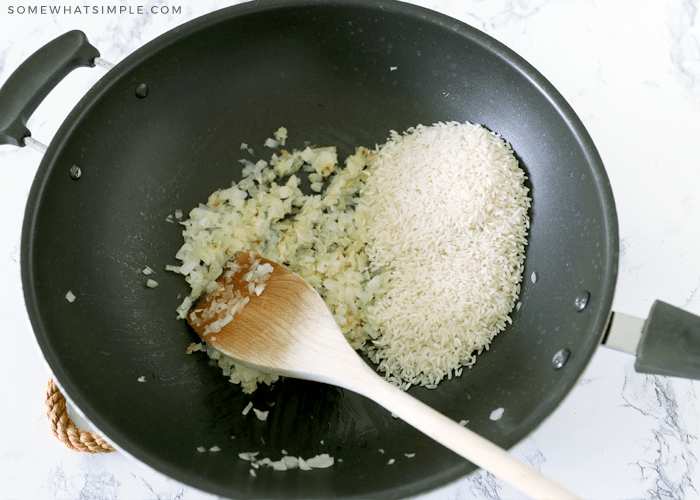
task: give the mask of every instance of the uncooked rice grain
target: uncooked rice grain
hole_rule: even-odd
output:
[[[519,295],[529,226],[528,209],[530,205],[524,174],[510,147],[503,139],[479,125],[452,122],[412,128],[403,134],[392,132],[390,140],[379,149],[374,167],[356,211],[364,217],[368,253],[373,279],[388,284],[388,292],[371,305],[368,314],[380,327],[381,332],[369,347],[370,357],[392,382],[405,388],[417,384],[432,388],[463,366],[471,366],[497,333],[511,321],[509,315]]]

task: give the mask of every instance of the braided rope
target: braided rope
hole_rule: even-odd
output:
[[[47,414],[54,435],[69,448],[78,451],[92,453],[106,453],[115,451],[113,447],[106,442],[103,438],[96,433],[80,429],[75,425],[68,415],[66,405],[66,400],[53,379],[49,379],[46,398]]]

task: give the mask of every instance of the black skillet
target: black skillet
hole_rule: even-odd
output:
[[[190,289],[181,276],[162,271],[182,244],[181,228],[164,220],[179,208],[186,212],[240,176],[241,142],[259,146],[280,126],[288,127],[291,147],[337,145],[342,157],[358,146],[384,143],[391,129],[401,131],[417,124],[453,120],[481,123],[510,142],[528,176],[532,196],[531,227],[520,308],[512,314],[513,322],[480,357],[474,368],[434,390],[411,388],[411,393],[506,449],[533,431],[559,404],[575,384],[601,340],[609,319],[618,262],[617,218],[609,181],[594,144],[572,109],[546,79],[515,53],[475,28],[419,7],[388,0],[269,0],[238,5],[203,16],[165,33],[116,65],[85,96],[66,119],[46,150],[29,196],[22,237],[21,268],[27,308],[39,346],[64,394],[115,447],[167,475],[208,492],[235,498],[399,498],[437,488],[474,470],[474,466],[438,445],[359,395],[314,383],[286,379],[248,398],[199,353],[188,357],[184,349],[197,338],[185,322],[175,320],[175,309]],[[53,41],[27,60],[0,91],[0,142],[23,146],[28,135],[25,122],[49,90],[74,67],[92,65],[98,53],[78,31]],[[278,460],[282,449],[304,458],[328,452],[338,461],[324,470],[279,472],[262,468],[254,478],[238,453],[253,451]],[[240,414],[251,398],[257,408],[271,408],[269,421],[263,422]],[[158,271],[158,289],[148,289],[141,271],[146,265]],[[496,423],[488,416],[501,406],[506,411]],[[221,447],[218,453],[200,453],[197,448]],[[69,289],[78,297],[72,304],[64,298]]]

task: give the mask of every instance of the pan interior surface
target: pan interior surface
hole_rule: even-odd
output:
[[[609,314],[617,270],[617,224],[611,191],[602,163],[582,124],[556,90],[519,56],[477,30],[425,9],[388,1],[277,1],[239,5],[199,18],[159,37],[120,63],[91,90],[65,121],[41,163],[27,206],[22,244],[22,274],[28,311],[42,352],[67,396],[113,445],[169,476],[203,490],[233,498],[399,498],[437,488],[474,470],[474,466],[438,445],[362,397],[337,388],[296,380],[284,380],[247,397],[200,353],[186,355],[186,347],[198,338],[174,310],[190,291],[182,276],[164,271],[182,244],[181,226],[165,220],[178,209],[187,212],[241,176],[241,142],[252,146],[259,158],[270,158],[262,144],[280,125],[289,129],[288,149],[336,145],[341,159],[358,147],[385,143],[390,130],[402,131],[414,125],[456,120],[482,124],[510,142],[524,169],[533,200],[525,276],[518,310],[512,314],[513,324],[497,336],[472,369],[432,390],[411,387],[410,393],[506,449],[523,439],[554,410],[579,378],[599,342]],[[331,468],[310,471],[259,469],[255,478],[239,453],[254,452],[277,461],[283,452],[307,458],[326,452],[337,460]],[[241,413],[248,402],[271,413],[265,422]],[[551,366],[554,355],[565,348],[571,354],[561,370]],[[158,288],[145,287],[144,266],[154,269]],[[585,309],[577,310],[575,301],[584,291],[590,296]],[[68,173],[77,164],[84,174],[76,182]],[[147,84],[147,97],[136,97],[135,88]],[[490,420],[492,411],[505,408],[501,420]],[[77,297],[71,304],[64,297],[69,290]]]

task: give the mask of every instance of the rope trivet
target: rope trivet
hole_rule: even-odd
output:
[[[115,451],[113,447],[106,442],[103,438],[96,433],[80,429],[73,422],[68,415],[66,405],[66,399],[59,390],[53,379],[49,379],[46,398],[47,414],[53,432],[56,437],[68,447],[76,451],[92,453],[106,453]]]

